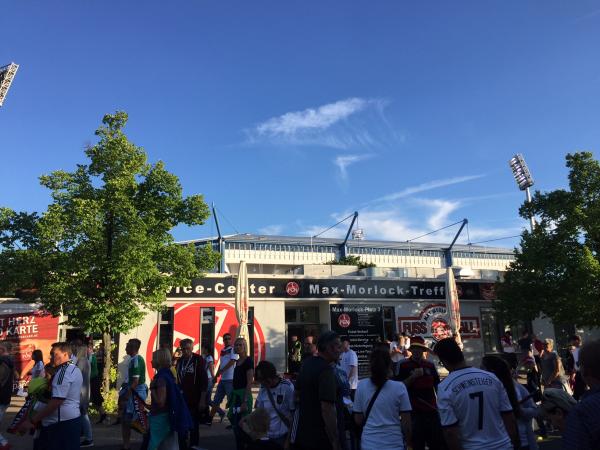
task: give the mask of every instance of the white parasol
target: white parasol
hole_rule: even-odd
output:
[[[235,308],[239,326],[237,336],[239,338],[244,338],[246,341],[247,347],[249,350],[249,340],[250,338],[248,328],[248,319],[249,301],[248,292],[249,294],[248,281],[247,266],[245,261],[241,261],[240,264],[237,279],[235,302]]]
[[[451,267],[447,267],[446,286],[446,305],[450,328],[455,339],[458,345],[462,348],[463,346],[460,334],[460,323],[461,325],[460,307],[457,288],[453,272]]]

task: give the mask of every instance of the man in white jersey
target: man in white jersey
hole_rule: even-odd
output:
[[[210,425],[215,414],[218,412],[222,421],[226,413],[220,408],[220,405],[226,397],[229,398],[233,389],[233,378],[236,360],[236,355],[231,344],[231,335],[227,333],[223,335],[223,348],[220,353],[220,365],[213,379],[217,380],[220,375],[221,379],[217,386],[210,413],[209,418],[206,424]]]
[[[445,439],[449,450],[507,450],[519,447],[519,442],[515,418],[506,392],[502,384],[495,375],[466,365],[462,351],[453,338],[447,338],[438,342],[434,350],[436,354],[450,373],[438,386],[437,404]]]
[[[30,422],[35,426],[42,425],[41,433],[38,439],[47,450],[75,450],[80,448],[81,421],[80,416],[80,397],[83,380],[81,371],[70,359],[71,345],[64,342],[54,345],[53,362],[56,372],[52,379],[51,388],[51,399],[45,408],[36,413]]]

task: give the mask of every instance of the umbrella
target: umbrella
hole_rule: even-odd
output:
[[[240,264],[237,279],[235,302],[236,315],[239,323],[237,337],[242,338],[246,340],[247,348],[249,343],[248,318],[249,301],[248,294],[249,293],[248,282],[247,266],[245,261],[241,261]]]
[[[462,348],[462,343],[460,335],[460,324],[461,320],[460,313],[460,306],[458,296],[457,288],[453,272],[451,267],[447,267],[446,286],[446,305],[450,328],[455,339],[459,346]]]

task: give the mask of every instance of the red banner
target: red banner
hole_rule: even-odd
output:
[[[418,335],[427,338],[431,338],[436,342],[451,335],[450,328],[447,318],[447,309],[445,304],[431,304],[424,308],[417,317],[398,317],[398,331],[405,332],[410,335]],[[481,338],[479,318],[477,317],[462,316],[460,320],[460,333],[463,338]]]
[[[44,358],[44,363],[49,362],[49,353],[52,343],[57,342],[58,332],[58,325],[59,319],[48,314],[38,311],[25,311],[21,312],[12,312],[8,314],[2,314],[0,311],[0,340],[5,340],[10,341],[13,345],[12,352],[16,369],[20,374],[22,380],[33,367],[32,355],[33,351],[37,349],[42,351]]]

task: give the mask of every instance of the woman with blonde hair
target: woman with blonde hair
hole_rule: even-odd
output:
[[[236,441],[236,448],[240,450],[244,448],[242,436],[239,426],[239,421],[252,411],[252,396],[251,391],[254,374],[254,366],[253,359],[248,354],[247,341],[243,338],[238,337],[234,343],[234,350],[237,358],[234,370],[233,385],[233,390],[230,398],[228,416],[232,425]]]
[[[177,437],[179,432],[188,432],[192,427],[192,419],[181,393],[177,387],[175,378],[171,370],[172,358],[170,351],[164,348],[153,351],[151,365],[157,372],[150,386],[151,394],[151,401],[149,421],[150,431],[148,450],[178,450],[179,446]]]

